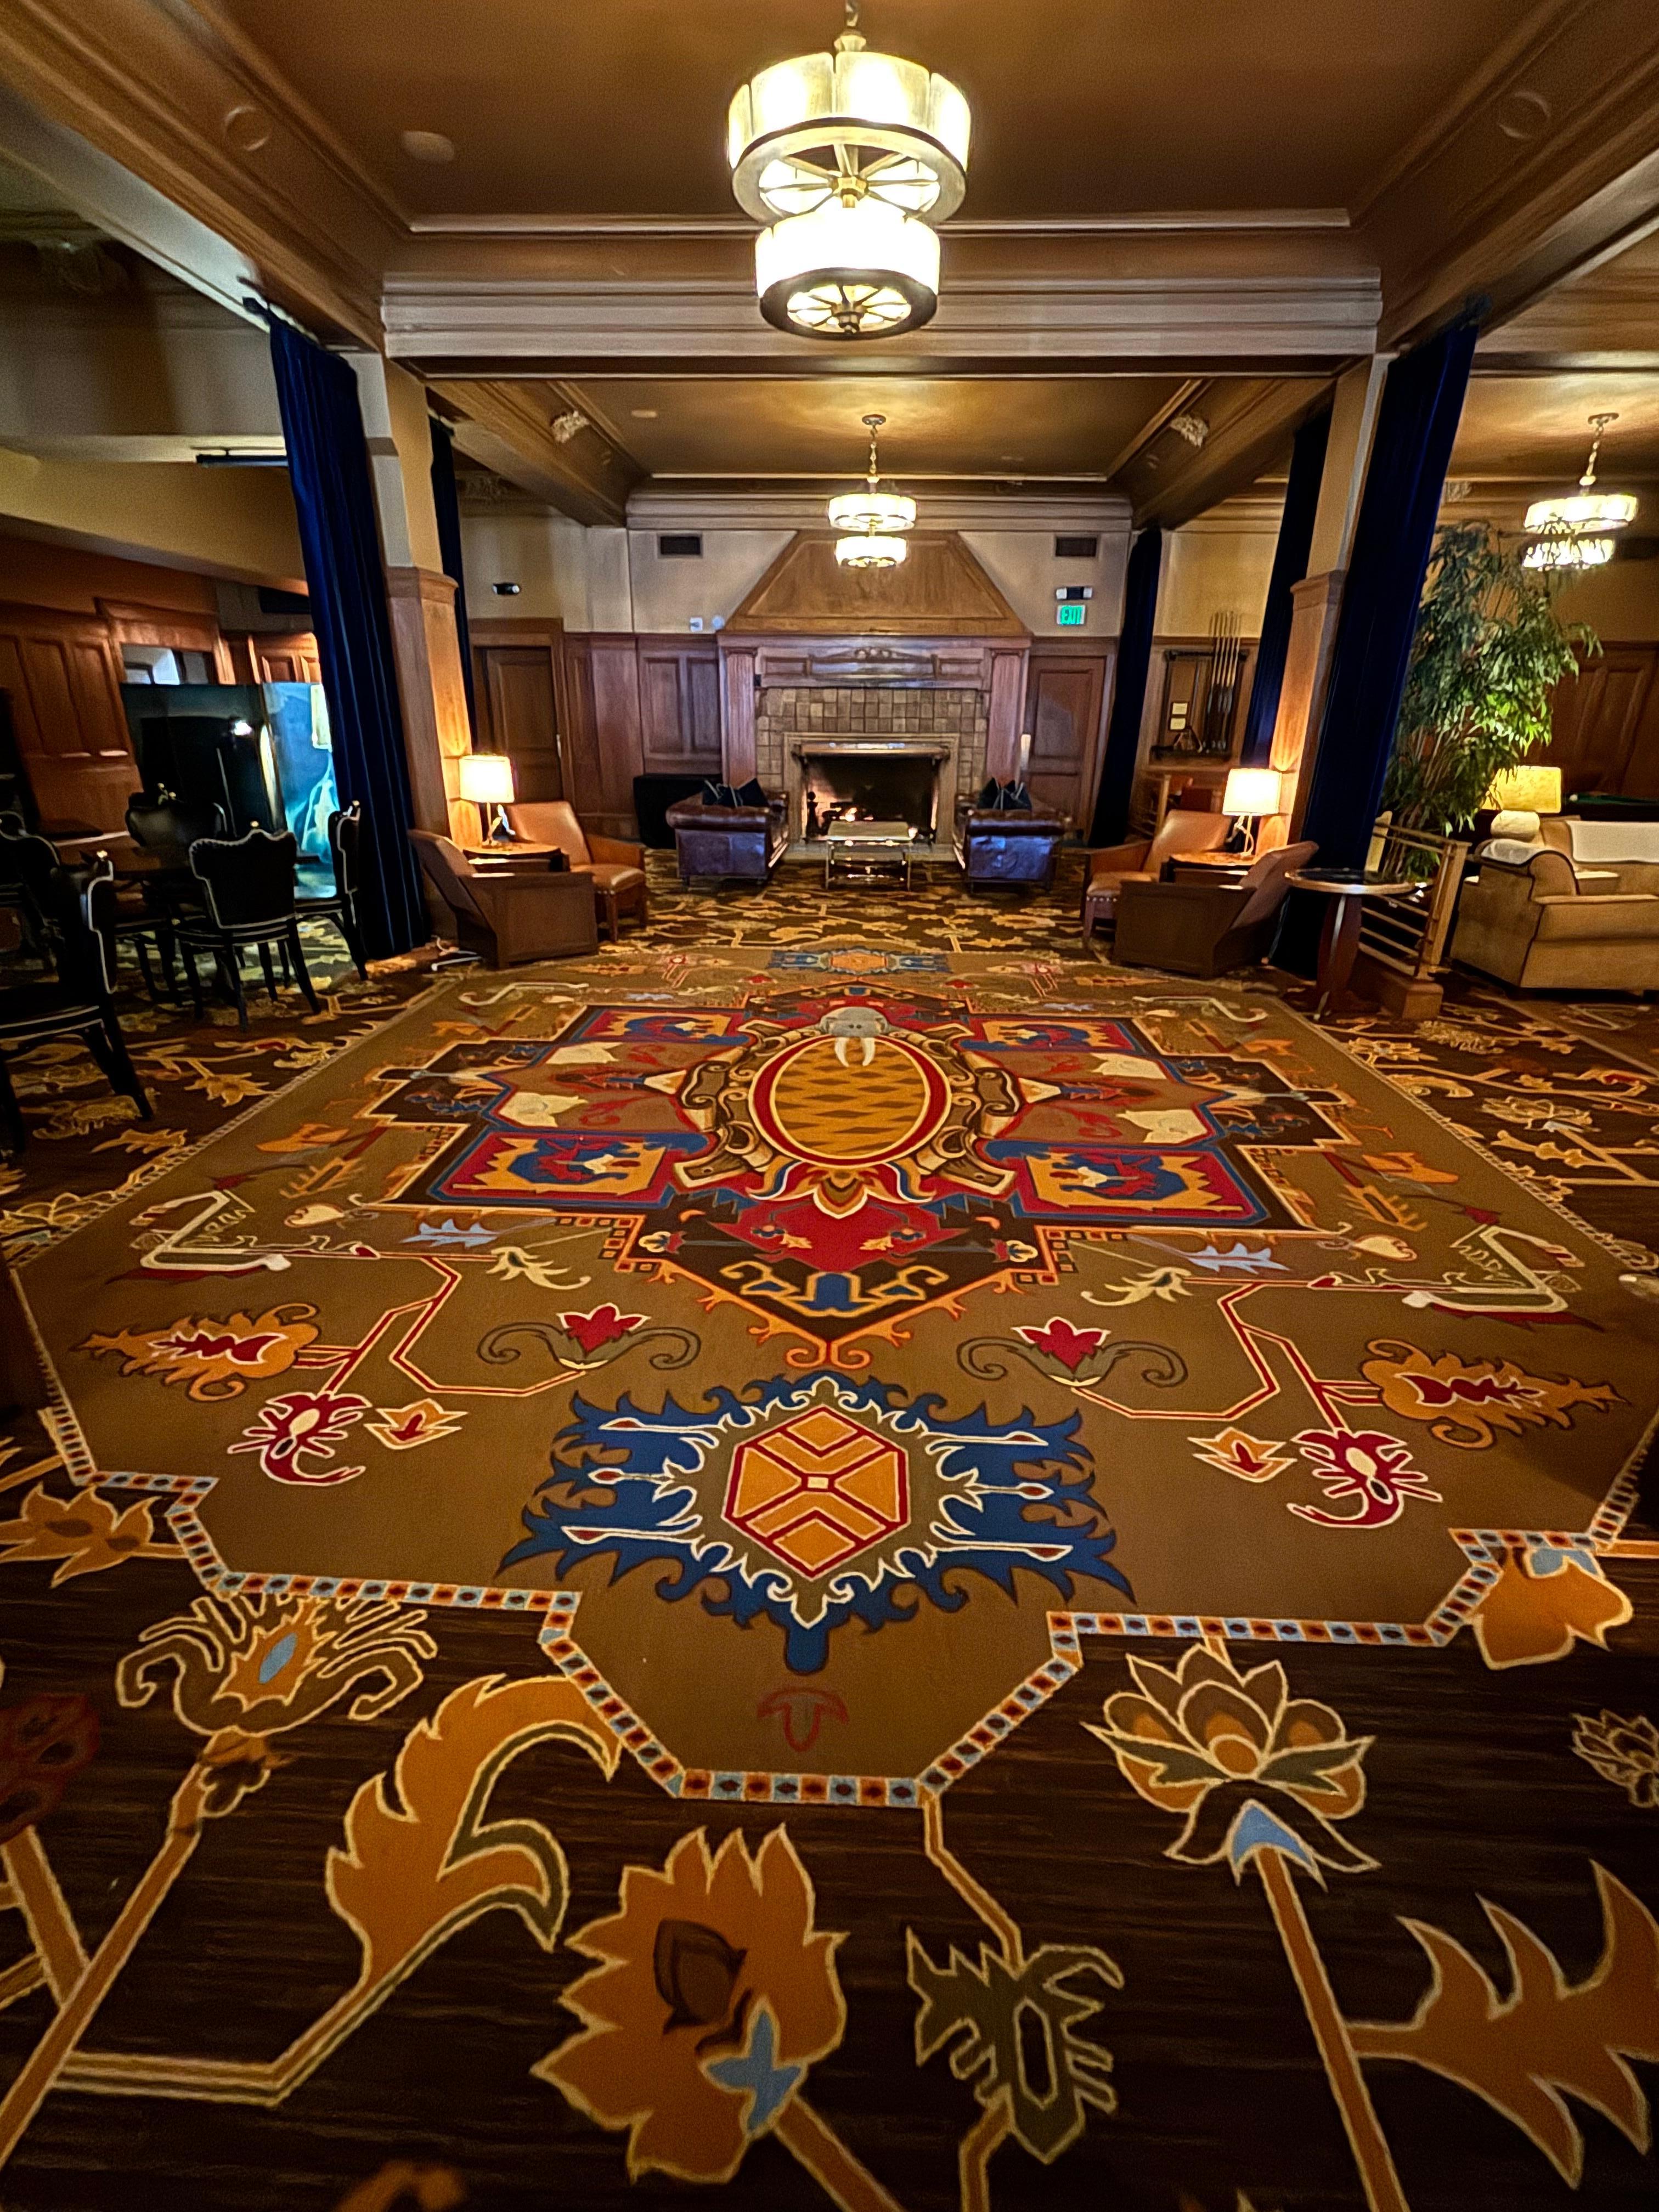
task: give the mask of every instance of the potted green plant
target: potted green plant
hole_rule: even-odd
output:
[[[1425,583],[1382,801],[1397,825],[1450,836],[1469,826],[1496,777],[1549,740],[1552,693],[1562,678],[1577,674],[1580,656],[1600,652],[1599,640],[1586,623],[1562,620],[1554,600],[1561,572],[1526,568],[1518,544],[1505,544],[1493,525],[1474,520],[1442,528],[1437,537]]]

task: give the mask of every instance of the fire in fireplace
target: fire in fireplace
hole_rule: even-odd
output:
[[[802,769],[802,815],[799,834],[809,841],[823,837],[836,820],[904,821],[913,826],[921,842],[933,842],[938,829],[939,766],[950,750],[940,744],[837,739],[801,744],[796,749]]]

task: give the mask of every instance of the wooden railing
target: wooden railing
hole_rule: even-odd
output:
[[[1373,962],[1419,987],[1431,982],[1445,971],[1447,951],[1469,843],[1426,831],[1399,828],[1381,819],[1366,860],[1368,871],[1416,885],[1413,897],[1366,902],[1361,927],[1359,949]]]

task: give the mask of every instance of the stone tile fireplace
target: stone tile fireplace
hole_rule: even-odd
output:
[[[984,781],[988,721],[985,695],[978,689],[866,684],[854,685],[787,685],[761,690],[756,718],[757,774],[768,788],[785,792],[794,839],[807,842],[834,816],[910,821],[923,843],[936,841],[948,848],[957,794],[975,792]]]

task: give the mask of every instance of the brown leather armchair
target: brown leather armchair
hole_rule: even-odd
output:
[[[1112,957],[1119,963],[1161,969],[1184,975],[1212,977],[1263,959],[1272,948],[1292,871],[1310,866],[1318,851],[1316,843],[1303,842],[1274,849],[1257,860],[1236,888],[1187,881],[1165,884],[1132,878],[1125,880],[1119,896]]]
[[[1114,919],[1121,887],[1129,880],[1158,881],[1166,861],[1178,855],[1219,848],[1233,826],[1230,818],[1221,814],[1175,807],[1169,811],[1152,838],[1131,841],[1089,853],[1081,914],[1082,933],[1086,939],[1101,922]]]
[[[416,830],[410,834],[422,868],[454,916],[458,941],[498,969],[521,963],[594,951],[597,947],[594,887],[590,875],[574,869],[552,872],[544,862],[491,860],[475,866],[448,838]]]
[[[781,798],[769,799],[765,805],[718,807],[695,796],[678,802],[667,811],[666,822],[674,834],[681,883],[690,884],[696,879],[730,879],[763,884],[791,842],[787,820],[787,802]]]
[[[968,807],[958,811],[955,832],[955,851],[970,892],[981,888],[1048,888],[1053,883],[1059,847],[1069,826],[1065,817],[1047,811]]]
[[[564,852],[572,871],[592,878],[596,906],[604,926],[614,942],[619,938],[619,915],[632,914],[644,925],[649,915],[642,845],[610,838],[586,830],[568,801],[517,803],[505,810],[516,836],[530,842],[554,847]]]

